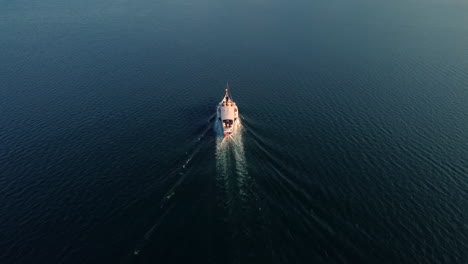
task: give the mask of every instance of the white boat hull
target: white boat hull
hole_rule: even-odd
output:
[[[218,105],[217,110],[217,120],[220,124],[222,128],[224,137],[227,137],[235,133],[236,124],[239,122],[239,113],[238,108],[234,101],[233,102],[226,88],[226,94],[223,99]]]

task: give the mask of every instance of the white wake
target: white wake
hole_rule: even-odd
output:
[[[247,162],[245,156],[243,134],[244,136],[244,128],[239,120],[234,126],[234,133],[228,137],[223,138],[222,128],[219,120],[214,124],[217,135],[216,144],[216,166],[218,187],[224,191],[226,197],[227,206],[232,207],[228,204],[234,203],[234,204],[246,202],[250,183],[250,179],[247,168]]]

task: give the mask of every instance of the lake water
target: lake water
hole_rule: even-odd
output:
[[[468,263],[468,0],[308,0],[288,1],[272,0],[203,1],[173,0],[76,0],[0,0],[0,263]],[[232,139],[223,141],[215,134],[215,110],[228,81],[242,118],[240,130]]]

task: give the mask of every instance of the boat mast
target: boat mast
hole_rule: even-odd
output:
[[[225,92],[226,92],[225,95],[225,100],[226,98],[227,96],[231,101],[232,99],[229,93],[229,85],[227,82]]]

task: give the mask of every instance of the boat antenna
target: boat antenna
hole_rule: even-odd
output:
[[[229,96],[230,99],[229,90],[229,85],[227,81],[225,92],[226,92],[226,95],[224,96]]]
[[[225,91],[227,92],[229,89],[229,84],[227,82],[226,85]]]

